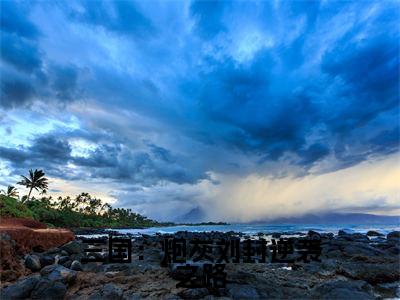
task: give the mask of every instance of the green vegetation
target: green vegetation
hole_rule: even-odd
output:
[[[18,197],[18,193],[17,189],[13,186],[9,185],[6,190],[0,190],[0,194],[10,197],[14,197],[14,198]]]
[[[77,228],[81,227],[104,228],[121,228],[125,227],[134,228],[141,228],[166,225],[152,220],[133,212],[129,209],[114,208],[107,204],[103,204],[100,199],[92,198],[88,193],[82,193],[75,198],[65,197],[66,198],[59,197],[56,201],[50,197],[43,197],[39,199],[32,198],[32,199],[23,203],[14,198],[2,195],[0,195],[0,214],[3,218],[4,216],[13,217],[25,217],[32,218],[53,227],[60,227]]]
[[[3,195],[0,195],[0,216],[19,217],[25,217],[32,218],[53,227],[60,227],[77,228],[81,227],[104,228],[121,228],[125,227],[134,228],[141,228],[157,226],[171,225],[173,223],[160,223],[143,216],[134,212],[130,209],[114,208],[107,203],[103,203],[101,199],[93,197],[87,193],[82,193],[74,198],[69,197],[58,197],[56,200],[51,197],[42,196],[41,198],[30,197],[32,190],[39,191],[41,195],[46,194],[48,187],[48,180],[42,170],[29,170],[29,177],[22,176],[23,180],[17,183],[26,186],[29,190],[28,196],[23,196],[19,201],[17,191],[13,186],[9,186],[7,191],[2,191]]]
[[[33,214],[31,210],[27,208],[24,204],[11,197],[3,195],[0,195],[0,216],[2,217],[7,216],[7,217],[28,218],[33,218]]]
[[[29,170],[29,178],[22,175],[20,176],[24,178],[19,182],[16,184],[23,185],[28,188],[29,188],[29,192],[27,197],[26,200],[29,201],[32,190],[34,189],[41,192],[41,194],[45,194],[47,192],[48,186],[48,180],[45,176],[45,173],[41,170],[39,170],[35,169],[35,171],[31,170]],[[25,201],[25,198],[22,200]]]

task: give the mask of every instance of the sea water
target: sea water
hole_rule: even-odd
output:
[[[179,231],[204,232],[218,231],[223,232],[230,232],[228,231],[240,232],[249,235],[255,235],[259,233],[262,233],[266,235],[276,232],[283,233],[290,235],[296,235],[300,233],[307,233],[310,229],[322,233],[327,233],[329,232],[337,234],[339,230],[343,230],[349,233],[366,233],[371,230],[376,231],[385,235],[391,231],[400,230],[400,224],[331,224],[327,225],[315,224],[282,224],[278,225],[264,224],[230,224],[228,225],[184,225],[161,227],[154,227],[143,229],[112,229],[122,234],[130,233],[134,235],[141,234],[153,235],[157,233],[164,234],[172,234]]]

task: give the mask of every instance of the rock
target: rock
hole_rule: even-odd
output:
[[[384,236],[384,235],[376,231],[371,230],[367,232],[366,235],[369,236]]]
[[[233,284],[229,284],[227,287],[229,295],[234,299],[259,299],[260,297],[257,291],[254,287],[249,285]]]
[[[25,266],[29,269],[34,272],[39,271],[41,268],[40,258],[36,255],[27,255],[25,259]]]
[[[56,247],[52,247],[54,248],[51,248],[44,253],[46,254],[56,254],[60,252],[60,249]]]
[[[71,270],[80,271],[82,271],[82,265],[79,261],[75,260],[76,261],[73,261],[70,267]]]
[[[347,233],[343,230],[339,230],[338,232],[338,236],[344,236],[349,234]]]
[[[178,295],[184,299],[200,299],[208,295],[209,293],[208,289],[206,288],[195,288],[191,289],[186,289],[179,293]]]
[[[386,249],[386,251],[390,253],[390,254],[399,255],[400,253],[400,245],[396,244],[398,245],[394,245]]]
[[[123,290],[119,287],[114,284],[110,283],[104,285],[100,291],[98,291],[90,296],[89,299],[90,300],[104,299],[115,300],[122,299],[123,297]]]
[[[179,267],[184,266],[187,264],[181,263],[171,263],[169,266],[169,273],[172,278],[177,280],[181,280],[187,278],[188,275],[192,273],[193,272],[189,269],[183,269]],[[201,276],[202,265],[204,265],[202,263],[198,262],[196,263],[192,263],[191,266],[196,266],[198,267],[196,272],[195,275],[197,276]]]
[[[74,240],[75,241],[71,241],[66,244],[65,244],[60,248],[63,250],[64,250],[70,254],[77,254],[82,252],[83,251],[83,247],[81,242]]]
[[[342,263],[338,268],[337,273],[356,280],[362,280],[374,285],[381,283],[388,283],[400,280],[400,273],[398,267],[398,263]]]
[[[312,239],[317,240],[321,239],[321,235],[317,232],[312,230],[309,230],[307,235]]]
[[[66,285],[61,282],[57,281],[53,281],[45,278],[42,278],[36,286],[31,295],[32,300],[33,299],[46,299],[50,300],[57,299],[64,299],[64,297],[67,291],[67,289]]]
[[[67,268],[70,268],[72,263],[72,260],[69,260],[65,262],[61,265]]]
[[[353,233],[355,234],[351,234],[350,236],[353,241],[362,242],[368,242],[370,241],[368,237],[367,236],[360,233]]]
[[[274,232],[273,234],[272,232],[272,238],[280,238],[281,237],[281,233]]]
[[[33,275],[35,276],[30,276],[17,282],[12,285],[11,285],[6,288],[1,290],[0,297],[0,299],[20,299],[29,298],[32,291],[38,283],[40,279],[40,275]]]
[[[40,261],[41,267],[43,267],[53,264],[55,262],[55,258],[49,255],[43,255],[41,256],[40,257]]]
[[[57,263],[61,265],[62,265],[68,261],[69,260],[70,260],[69,256],[60,256],[62,257],[57,256],[56,259]]]
[[[76,271],[72,270],[69,269],[59,265],[51,265],[44,267],[41,271],[41,275],[46,278],[52,281],[59,281],[65,284],[69,284],[74,282],[77,276],[77,275]]]
[[[400,239],[400,231],[392,231],[394,232],[389,232],[391,233],[387,234],[387,239],[389,240],[396,239]]]
[[[365,300],[372,299],[376,298],[373,296],[371,287],[366,282],[360,281],[353,281],[335,280],[333,281],[325,282],[319,285],[312,290],[312,298],[321,299],[355,299]]]

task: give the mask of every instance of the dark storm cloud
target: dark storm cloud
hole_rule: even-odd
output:
[[[0,147],[0,157],[13,163],[17,168],[25,167],[29,164],[39,164],[43,168],[47,167],[51,168],[51,165],[64,165],[70,158],[71,152],[71,148],[68,142],[60,140],[50,135],[42,136],[35,139],[29,147],[12,148],[4,147]]]
[[[188,183],[192,184],[209,177],[201,171],[195,168],[190,168],[179,163],[180,159],[176,157],[168,150],[153,144],[147,147],[147,151],[143,150],[136,150],[129,148],[122,144],[116,145],[99,144],[95,150],[88,152],[86,156],[72,155],[72,148],[67,139],[50,134],[46,134],[38,137],[33,140],[31,146],[18,148],[0,147],[0,158],[10,163],[17,175],[27,169],[34,168],[44,169],[50,175],[68,179],[82,179],[79,176],[116,180],[131,182],[144,186],[152,186],[162,182],[171,182],[181,184]],[[78,177],[74,170],[70,168],[69,163],[79,167]]]
[[[393,35],[393,39],[385,36],[379,36],[369,40],[364,40],[352,43],[348,41],[342,43],[324,56],[322,64],[322,70],[330,75],[332,79],[336,78],[340,78],[344,85],[337,95],[347,102],[337,108],[331,122],[335,130],[345,132],[364,124],[382,112],[397,106],[399,101],[398,89],[399,69],[399,44]]]
[[[1,93],[0,106],[8,109],[31,105],[34,99],[55,103],[69,101],[73,99],[78,93],[77,83],[78,77],[78,69],[74,66],[70,64],[60,64],[49,62],[46,58],[45,52],[40,50],[40,38],[42,35],[36,25],[26,18],[35,5],[24,2],[2,1],[1,6],[2,10],[1,17],[1,26],[0,36],[1,56],[2,64],[0,70],[2,74],[1,79]]]
[[[207,137],[209,143],[223,142],[238,149],[248,152],[253,152],[274,160],[278,159],[287,151],[300,152],[305,142],[305,137],[312,126],[320,121],[319,110],[313,99],[304,92],[288,92],[283,95],[277,94],[277,85],[271,83],[276,62],[273,58],[273,53],[266,50],[257,54],[250,65],[238,65],[228,59],[221,64],[213,63],[214,67],[211,72],[201,74],[202,82],[200,86],[195,82],[186,83],[185,90],[190,86],[190,93],[197,93],[200,108],[204,116],[211,122],[218,124]]]
[[[73,100],[75,95],[78,93],[77,87],[78,73],[77,68],[71,65],[67,66],[54,66],[52,73],[53,80],[52,87],[55,93],[56,97],[62,100]]]
[[[397,23],[399,16],[398,3],[317,2],[252,2],[194,1],[186,6],[175,3],[155,9],[154,2],[102,1],[79,1],[73,4],[46,5],[46,10],[56,10],[60,23],[65,17],[65,36],[48,36],[56,41],[67,39],[76,51],[72,54],[53,49],[39,37],[54,21],[31,19],[19,5],[9,2],[3,5],[12,17],[2,17],[2,57],[5,75],[1,81],[2,94],[0,105],[6,109],[29,105],[34,99],[50,105],[65,104],[84,96],[89,100],[89,108],[94,104],[110,114],[102,118],[80,112],[81,128],[74,131],[60,132],[57,138],[32,142],[32,146],[18,149],[1,148],[0,156],[16,165],[38,162],[49,168],[60,169],[68,163],[73,163],[91,177],[126,180],[149,186],[165,181],[177,183],[194,183],[207,178],[207,171],[238,172],[242,169],[242,160],[224,156],[227,152],[249,157],[260,164],[282,160],[291,155],[291,163],[308,171],[319,161],[332,157],[338,161],[329,170],[352,166],[373,156],[387,155],[398,150],[399,128],[393,124],[398,119],[399,33]],[[69,140],[74,138],[97,142],[97,147],[85,156],[72,156]],[[140,131],[144,126],[149,139],[140,151],[127,142],[136,139],[136,133],[128,133],[129,129]],[[140,115],[145,121],[128,116],[125,123],[111,113],[116,106],[122,115]],[[167,134],[162,147],[158,145],[157,137]],[[193,152],[189,160],[180,153]],[[13,152],[21,163],[12,158]]]
[[[1,25],[2,31],[4,31],[17,34],[18,36],[30,39],[34,39],[39,36],[39,32],[36,26],[30,21],[26,17],[29,12],[30,6],[28,2],[10,1],[1,1],[0,6],[2,12],[0,15]]]
[[[20,107],[25,105],[29,103],[31,98],[35,95],[35,90],[31,83],[27,79],[23,77],[17,77],[13,78],[11,77],[1,78],[1,89],[0,106],[7,108]]]
[[[22,71],[25,71],[30,73],[37,69],[41,66],[41,58],[38,50],[36,45],[31,41],[20,37],[15,34],[11,34],[6,32],[2,32],[0,46],[1,44],[1,55],[3,60],[13,65],[18,69]]]

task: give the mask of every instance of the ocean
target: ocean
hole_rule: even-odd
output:
[[[243,234],[254,235],[261,233],[267,235],[275,232],[284,233],[288,235],[295,235],[299,233],[307,233],[310,229],[322,233],[330,232],[337,234],[339,230],[343,230],[349,233],[353,233],[357,232],[362,233],[366,233],[371,230],[377,231],[385,235],[391,231],[400,230],[400,224],[331,224],[327,225],[315,224],[283,224],[279,225],[263,224],[230,224],[228,225],[199,225],[191,226],[185,225],[162,227],[155,227],[143,229],[119,229],[115,230],[122,234],[130,233],[134,235],[141,234],[153,235],[157,233],[164,234],[172,234],[179,231],[206,232],[216,231],[225,232],[231,231],[245,233]]]

